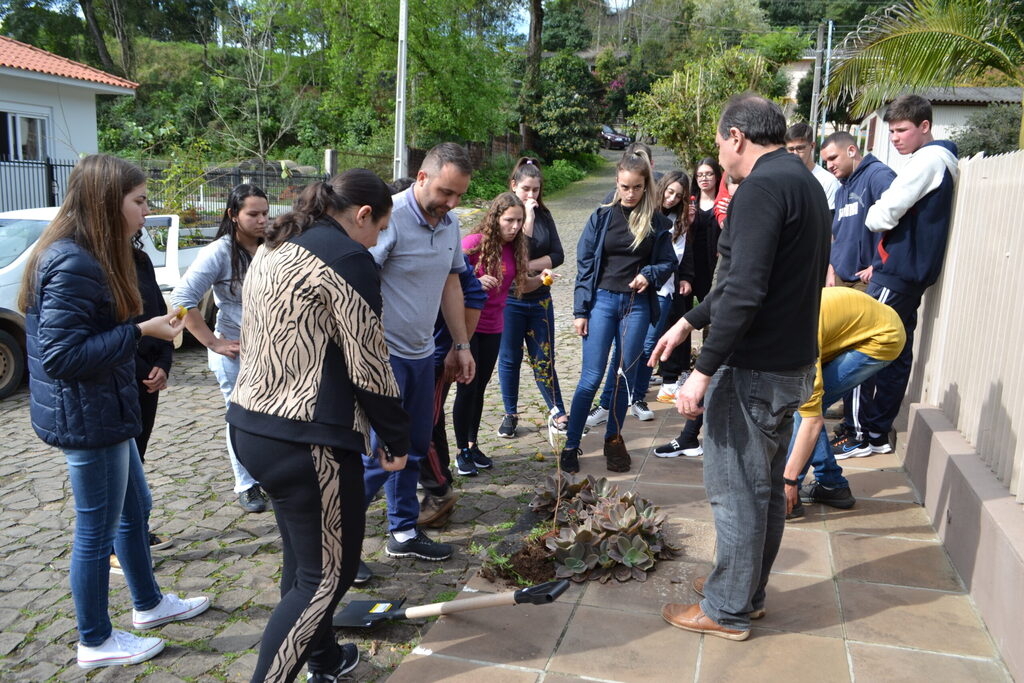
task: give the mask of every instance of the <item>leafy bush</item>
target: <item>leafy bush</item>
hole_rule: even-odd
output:
[[[544,178],[544,195],[548,196],[587,176],[589,172],[603,164],[604,160],[597,154],[582,153],[573,156],[569,159],[556,159],[549,164],[542,163],[542,170]],[[516,159],[509,157],[498,157],[486,166],[474,172],[466,195],[466,199],[480,199],[488,201],[508,189],[508,180]],[[527,151],[527,156],[538,156]]]
[[[967,117],[966,125],[951,135],[952,141],[956,143],[961,157],[969,157],[983,151],[989,156],[1012,151],[1018,149],[1018,134],[1020,129],[1022,110],[1020,105],[991,105]]]

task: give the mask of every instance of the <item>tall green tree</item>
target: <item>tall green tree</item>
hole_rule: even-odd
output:
[[[592,40],[592,34],[585,21],[584,8],[579,0],[554,0],[548,3],[545,9],[546,21],[543,42],[544,49],[553,52],[565,51],[575,52],[588,48]]]
[[[512,18],[507,4],[499,0],[419,0],[409,3],[407,66],[407,128],[409,145],[425,148],[444,140],[481,141],[506,132],[517,118],[515,81],[523,77],[522,71],[512,74],[511,69],[522,68],[521,49],[512,50]],[[334,127],[347,131],[346,138],[337,142],[352,148],[390,150],[392,137],[398,25],[398,2],[380,5],[359,0],[322,0],[324,17],[329,27],[328,66],[331,77],[324,85],[321,113]]]
[[[749,90],[767,92],[773,83],[772,70],[763,56],[736,48],[713,54],[687,64],[684,69],[654,83],[649,92],[630,97],[630,108],[634,113],[630,120],[633,124],[657,137],[660,143],[672,149],[684,168],[692,168],[694,163],[702,157],[715,154],[715,132],[722,105],[733,95]]]
[[[863,20],[856,31],[848,36],[838,51],[841,56],[835,68],[827,95],[832,101],[849,94],[853,99],[855,115],[866,114],[905,91],[938,86],[952,86],[977,77],[993,70],[1003,74],[1013,83],[1024,88],[1024,4],[1017,0],[906,0]],[[1024,149],[1024,119],[1019,124],[1018,145]]]

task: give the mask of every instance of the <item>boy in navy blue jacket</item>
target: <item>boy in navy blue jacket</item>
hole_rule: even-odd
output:
[[[917,311],[924,291],[936,281],[941,270],[948,236],[954,187],[958,171],[956,146],[948,140],[934,140],[931,129],[932,111],[930,101],[917,95],[904,95],[892,101],[883,117],[890,127],[890,140],[900,154],[912,156],[908,163],[868,212],[865,222],[868,229],[882,235],[877,247],[879,258],[870,277],[867,293],[896,310],[905,326],[907,341],[902,354],[874,377],[874,386],[867,382],[859,387],[855,396],[859,425],[850,426],[835,440],[836,459],[892,452],[889,434],[905,394],[912,362],[913,335],[917,322]]]

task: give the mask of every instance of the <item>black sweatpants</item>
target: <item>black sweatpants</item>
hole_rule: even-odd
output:
[[[431,495],[444,496],[448,491],[453,479],[450,464],[450,455],[447,432],[446,417],[444,408],[451,384],[444,381],[444,363],[435,367],[434,420],[430,446],[426,457],[420,467],[420,483]]]
[[[458,384],[453,410],[453,424],[457,447],[461,449],[468,447],[469,443],[477,443],[479,426],[481,421],[485,391],[493,372],[499,354],[501,333],[478,333],[471,338],[471,351],[476,363],[476,372],[474,378],[469,384]]]
[[[141,461],[145,462],[145,455],[155,422],[156,413],[159,400],[160,392],[149,393],[147,387],[141,381],[137,381],[138,392],[142,425],[142,431],[139,436],[135,438],[137,448]]]
[[[358,567],[365,522],[365,503],[362,460],[359,453],[335,450],[329,447],[283,441],[256,435],[231,427],[232,444],[244,467],[256,478],[271,500],[282,539],[283,559],[280,602],[274,609],[264,632],[252,681],[292,682],[308,659],[311,671],[331,672],[341,664],[341,652],[333,634],[332,621],[338,602],[352,583]]]

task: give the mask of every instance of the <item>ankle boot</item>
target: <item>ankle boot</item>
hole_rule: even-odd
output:
[[[606,460],[606,465],[608,470],[614,472],[624,472],[629,471],[631,463],[631,459],[621,435],[617,435],[605,440],[604,445],[604,453]]]

